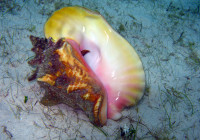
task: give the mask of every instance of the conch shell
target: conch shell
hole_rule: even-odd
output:
[[[73,7],[65,7],[55,12],[47,21],[44,28],[45,37],[51,42],[49,43],[43,43],[50,47],[50,44],[54,44],[53,51],[50,49],[53,56],[49,53],[45,53],[37,54],[42,61],[46,63],[43,67],[49,68],[45,65],[53,65],[52,62],[45,61],[46,58],[42,59],[45,55],[49,55],[47,58],[56,62],[55,70],[52,72],[41,70],[39,66],[37,72],[41,73],[37,77],[35,73],[30,79],[35,79],[31,78],[36,76],[38,81],[42,83],[49,88],[51,94],[51,89],[56,91],[60,88],[65,89],[69,89],[69,82],[72,80],[71,85],[79,85],[75,80],[74,82],[70,77],[78,78],[80,83],[81,90],[77,92],[76,101],[68,101],[68,96],[65,97],[65,93],[59,93],[57,92],[53,94],[60,94],[59,97],[55,95],[55,99],[59,98],[60,102],[72,105],[73,104],[84,110],[85,105],[77,105],[77,102],[84,103],[84,97],[87,98],[87,93],[92,94],[90,95],[96,99],[85,104],[93,106],[88,110],[85,110],[90,119],[97,125],[104,125],[108,117],[115,120],[120,119],[122,108],[134,105],[142,98],[145,84],[145,77],[143,67],[139,57],[131,45],[122,37],[116,32],[112,28],[99,13],[91,11],[82,7],[75,6]],[[89,78],[79,76],[79,74],[82,69]],[[64,73],[65,77],[69,77],[64,80],[59,81],[60,78]],[[55,90],[55,84],[58,79],[59,82]],[[52,98],[47,94],[47,99]],[[72,67],[70,64],[71,63],[75,64]],[[98,103],[98,108],[94,105]],[[64,66],[59,65],[61,62]],[[66,95],[70,95],[67,91]],[[65,64],[65,62],[69,64]]]

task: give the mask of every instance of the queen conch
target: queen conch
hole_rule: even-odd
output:
[[[62,103],[66,104],[74,108],[82,109],[90,119],[90,121],[96,125],[103,126],[108,119],[118,120],[122,116],[121,113],[124,107],[133,106],[140,100],[143,95],[145,83],[145,75],[141,61],[134,49],[127,41],[116,32],[112,28],[100,14],[81,7],[75,6],[73,7],[66,7],[54,12],[52,16],[49,18],[44,27],[45,38],[40,38],[32,36],[30,37],[33,47],[32,51],[36,53],[35,58],[29,61],[29,64],[37,67],[33,74],[29,77],[29,81],[36,79],[41,87],[45,89],[45,94],[41,101],[42,104],[47,105],[54,105]]]

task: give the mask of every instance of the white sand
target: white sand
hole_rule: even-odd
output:
[[[27,0],[15,2],[10,0],[1,0],[0,5],[0,86],[0,140],[12,139],[29,140],[70,139],[119,139],[128,138],[135,129],[133,136],[137,139],[141,138],[146,139],[198,139],[200,138],[200,46],[200,0],[106,0],[96,1],[88,0],[65,0],[65,2],[61,2],[54,0]],[[144,97],[138,105],[124,110],[122,119],[118,121],[108,120],[107,125],[101,128],[97,128],[92,125],[82,111],[76,111],[64,105],[60,105],[51,107],[45,107],[39,103],[41,97],[43,92],[39,87],[36,81],[29,83],[27,77],[33,69],[27,64],[28,59],[34,55],[31,51],[32,46],[29,39],[29,35],[44,37],[43,32],[43,25],[51,13],[55,11],[55,7],[61,8],[70,5],[79,5],[98,11],[104,16],[114,29],[118,30],[122,36],[128,40],[134,47],[140,56],[144,66],[146,75],[147,90]],[[126,127],[127,132],[125,136],[121,137],[120,127]],[[24,103],[25,96],[28,96],[28,102]],[[120,25],[124,28],[119,29]]]

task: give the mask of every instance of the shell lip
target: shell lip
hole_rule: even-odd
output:
[[[107,102],[110,103],[111,100],[116,100],[116,96],[109,96],[112,94],[117,94],[118,88],[121,93],[122,100],[118,103],[113,103],[114,108],[108,103],[108,118],[113,118],[109,116],[118,116],[114,118],[119,118],[120,114],[113,114],[115,113],[119,113],[124,107],[132,105],[136,103],[143,95],[145,82],[145,77],[143,67],[140,59],[136,52],[130,44],[115,31],[113,29],[101,15],[90,10],[79,6],[74,6],[72,7],[66,7],[55,12],[52,16],[46,23],[44,28],[45,36],[55,38],[53,39],[58,40],[63,37],[66,39],[70,38],[80,44],[80,46],[83,45],[86,49],[90,46],[94,47],[90,42],[95,42],[100,50],[101,54],[101,62],[98,66],[91,69],[99,70],[94,72],[99,78],[103,84],[106,89],[108,96]],[[116,69],[116,80],[111,79],[113,78],[108,78]],[[131,69],[127,69],[128,66],[131,65]],[[131,79],[131,77],[136,77],[136,79]],[[112,115],[109,115],[109,112],[112,112]],[[112,90],[107,89],[108,86]],[[86,55],[86,60],[89,55]],[[114,84],[118,82],[120,84]],[[84,26],[84,31],[82,30]],[[107,41],[105,44],[105,40]],[[114,99],[110,99],[113,97]]]

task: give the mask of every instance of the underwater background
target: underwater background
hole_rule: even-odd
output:
[[[28,139],[51,140],[82,139],[168,139],[200,139],[200,52],[200,0],[97,0],[1,0],[0,3],[0,140],[13,139],[19,140]],[[26,63],[35,55],[31,51],[32,45],[29,39],[30,34],[44,38],[43,28],[46,21],[51,15],[55,11],[63,7],[76,5],[82,6],[101,13],[112,27],[132,45],[140,57],[143,64],[146,77],[146,82],[145,93],[138,105],[123,110],[123,116],[119,121],[108,120],[106,125],[102,127],[96,127],[88,121],[88,119],[82,111],[73,109],[65,105],[60,105],[49,107],[45,107],[39,103],[43,93],[43,91],[36,82],[28,82],[27,79],[33,69]]]

